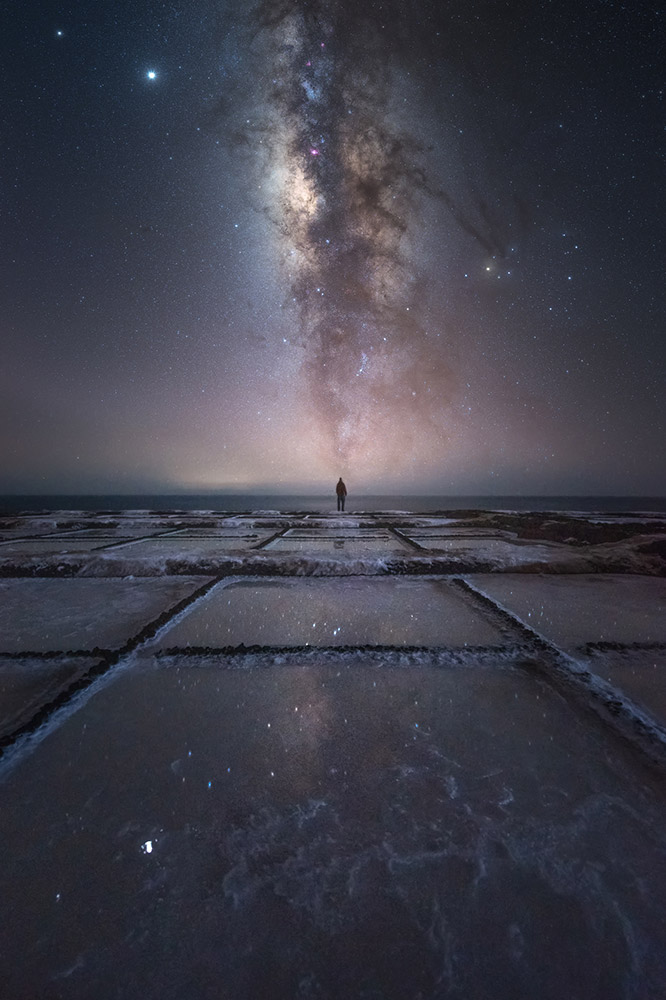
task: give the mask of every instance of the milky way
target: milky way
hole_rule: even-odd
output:
[[[507,214],[519,220],[508,195],[505,212],[494,211],[474,187],[474,177],[450,179],[432,170],[422,122],[428,113],[428,74],[414,73],[414,60],[402,56],[418,47],[428,67],[428,27],[405,14],[404,5],[387,3],[373,9],[344,0],[276,3],[270,0],[248,9],[247,20],[253,64],[257,65],[247,126],[235,138],[244,151],[261,152],[251,165],[258,186],[269,198],[262,206],[274,228],[274,254],[280,262],[286,300],[297,308],[306,393],[311,403],[318,433],[312,436],[318,459],[347,468],[380,470],[393,463],[407,467],[427,440],[428,461],[441,462],[448,448],[452,404],[460,399],[459,342],[445,314],[433,310],[429,290],[431,265],[422,249],[426,217],[435,207],[449,222],[440,238],[455,244],[466,235],[493,261],[507,256]],[[415,98],[406,111],[404,95],[411,86]]]
[[[260,110],[253,120],[249,143],[261,136],[263,148],[260,169],[270,199],[265,208],[275,229],[275,251],[280,260],[288,298],[297,308],[306,383],[316,417],[322,447],[344,466],[381,461],[414,447],[414,435],[427,435],[435,447],[446,442],[446,409],[456,390],[446,328],[427,328],[423,281],[418,266],[420,237],[428,201],[442,196],[428,179],[422,146],[412,133],[399,105],[400,64],[382,34],[382,22],[351,3],[307,3],[261,4],[250,13],[256,59],[262,67],[261,89],[254,92]]]
[[[420,307],[415,261],[420,222],[428,187],[419,146],[401,126],[392,105],[394,82],[377,23],[359,15],[351,4],[262,4],[256,19],[272,78],[266,98],[270,136],[269,183],[275,192],[274,219],[279,236],[278,245],[292,297],[298,305],[307,376],[322,433],[344,466],[375,458],[378,440],[390,432],[393,449],[408,449],[418,413],[418,432],[444,437],[443,414],[453,388],[444,341],[436,347],[429,342]]]

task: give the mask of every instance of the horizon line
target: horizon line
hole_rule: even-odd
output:
[[[327,497],[331,494],[330,490],[316,493],[300,490],[272,492],[255,488],[251,490],[214,490],[165,492],[157,490],[140,490],[132,492],[89,492],[85,490],[73,492],[44,491],[34,492],[1,492],[0,497],[102,497],[139,497],[143,496],[166,497],[218,496],[239,497],[253,496],[290,497],[296,496],[318,498]],[[453,493],[400,491],[396,492],[381,492],[361,491],[348,495],[358,497],[423,497],[452,498],[468,497],[483,498],[513,497],[532,498],[557,498],[590,497],[615,499],[634,498],[653,498],[666,499],[666,493],[599,493],[595,492],[577,493],[524,493],[520,492],[498,493]]]

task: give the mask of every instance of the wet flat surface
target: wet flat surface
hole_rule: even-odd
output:
[[[352,527],[339,527],[331,528],[302,526],[300,525],[285,532],[284,538],[328,538],[332,537],[341,538],[365,539],[370,538],[390,538],[391,536],[387,530],[378,526]]]
[[[554,546],[515,542],[510,540],[490,537],[462,537],[428,536],[413,532],[405,532],[408,536],[425,548],[434,551],[448,551],[463,552],[468,551],[478,557],[486,553],[494,557],[505,557],[510,561],[517,559],[524,559],[529,551],[530,558],[548,561],[552,559],[557,550]]]
[[[363,517],[346,515],[338,516],[331,515],[327,517],[313,516],[304,517],[299,524],[299,530],[302,523],[302,528],[315,528],[334,531],[341,530],[351,530],[365,527],[371,529],[377,528],[379,522],[370,517]]]
[[[43,652],[63,650],[90,650],[94,648],[116,648],[121,646],[144,626],[201,586],[206,578],[190,577],[144,579],[0,579],[0,652]]]
[[[652,773],[593,719],[576,714],[565,701],[521,670],[368,666],[361,661],[252,669],[134,667],[118,675],[4,775],[0,833],[4,859],[0,874],[0,977],[7,997],[142,998],[159,1000],[312,997],[450,998],[489,1000],[607,1000],[659,997],[666,977],[666,809]]]
[[[181,554],[194,555],[201,553],[206,555],[229,550],[247,549],[258,544],[261,540],[269,538],[271,533],[267,533],[250,536],[236,535],[232,536],[187,538],[182,536],[166,536],[160,539],[146,539],[129,543],[109,550],[109,552],[125,552],[129,557],[142,556],[161,556],[168,558]]]
[[[484,614],[444,581],[394,578],[352,578],[302,580],[298,578],[246,579],[215,587],[173,626],[163,630],[159,638],[160,647],[210,646],[216,648],[240,645],[288,646],[293,645],[403,645],[430,646],[500,645],[506,641],[499,630]]]
[[[174,529],[169,526],[156,523],[133,523],[129,522],[115,527],[84,528],[71,532],[60,532],[54,537],[89,538],[101,538],[110,540],[114,539],[133,538],[149,535],[155,535],[160,536],[169,533]]]
[[[448,524],[426,525],[405,525],[401,530],[407,531],[411,535],[414,533],[419,536],[436,538],[437,537],[455,538],[464,537],[493,537],[497,538],[501,537],[497,531],[493,531],[486,529],[459,526],[455,523],[446,523]]]
[[[450,519],[445,517],[435,516],[422,516],[411,514],[407,512],[387,512],[375,515],[376,523],[389,523],[400,528],[409,527],[416,529],[432,527],[438,530],[448,530],[454,526],[460,526],[461,522],[460,519]]]
[[[42,706],[50,702],[79,678],[85,675],[98,660],[92,657],[26,658],[17,659],[0,656],[0,738],[10,734],[29,721]]]
[[[48,538],[17,540],[0,544],[0,558],[12,556],[13,557],[93,551],[112,539],[95,538]]]
[[[235,538],[239,537],[246,538],[254,538],[257,542],[262,538],[270,537],[272,532],[264,530],[255,532],[248,530],[247,526],[229,527],[222,522],[218,527],[203,527],[181,528],[171,533],[170,537],[177,538],[181,537],[196,538]]]
[[[375,555],[380,557],[384,554],[402,554],[406,551],[414,551],[411,547],[394,536],[354,537],[335,535],[327,537],[313,536],[303,538],[291,535],[281,536],[266,546],[266,552],[285,552],[310,553],[315,556],[330,554],[353,558],[362,558]]]
[[[252,515],[244,516],[239,515],[225,520],[221,523],[225,530],[231,530],[240,529],[245,532],[254,531],[258,531],[269,535],[277,531],[290,528],[294,523],[300,523],[301,517],[274,516],[268,517],[256,516]]]
[[[589,669],[627,696],[639,706],[649,712],[661,725],[666,727],[666,646],[650,650],[631,649],[617,650],[605,650],[592,655],[587,662]]]
[[[587,643],[600,642],[632,643],[637,642],[666,642],[666,578],[609,575],[549,576],[498,574],[494,575],[473,575],[469,577],[471,582],[558,646],[572,652]]]

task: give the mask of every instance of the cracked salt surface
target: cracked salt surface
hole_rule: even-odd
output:
[[[653,772],[594,720],[580,715],[553,691],[513,668],[422,667],[417,671],[355,661],[344,667],[332,654],[320,654],[320,663],[222,671],[219,664],[162,669],[140,660],[104,687],[4,775],[0,833],[4,860],[0,875],[0,977],[7,996],[132,997],[161,1000],[219,997],[469,997],[499,1000],[614,1000],[659,996],[666,977],[666,872],[663,837],[666,806]]]

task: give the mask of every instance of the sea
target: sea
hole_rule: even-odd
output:
[[[222,493],[187,494],[88,495],[0,495],[0,514],[65,510],[110,512],[148,510],[161,512],[174,511],[204,511],[227,512],[274,511],[324,513],[336,512],[335,495]],[[492,496],[446,495],[393,495],[351,494],[347,497],[346,512],[404,511],[422,514],[460,510],[543,511],[602,511],[611,513],[638,512],[666,513],[666,498],[638,496],[533,496],[499,495]]]

